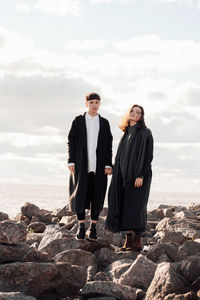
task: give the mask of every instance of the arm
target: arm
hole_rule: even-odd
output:
[[[106,167],[112,167],[112,143],[113,139],[112,134],[111,132],[109,123],[107,123],[108,125],[108,129],[107,127],[108,132],[107,137],[107,146],[106,161]]]
[[[141,187],[143,184],[143,180],[144,178],[147,174],[151,166],[151,164],[153,157],[153,139],[152,134],[150,134],[147,140],[146,148],[145,153],[144,163],[142,171],[140,175],[136,179],[134,185],[136,188]]]
[[[68,165],[69,163],[71,165],[75,163],[75,140],[77,129],[76,121],[75,119],[72,123],[72,125],[68,135]]]

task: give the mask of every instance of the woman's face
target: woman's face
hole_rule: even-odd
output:
[[[140,107],[133,107],[130,112],[129,116],[129,120],[137,123],[141,118],[142,114],[142,109],[141,111]]]

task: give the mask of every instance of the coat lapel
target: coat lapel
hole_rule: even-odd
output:
[[[103,121],[100,115],[99,116],[99,131],[97,145],[97,151],[98,149],[103,142],[104,138],[103,131],[104,133],[103,126]]]
[[[86,127],[85,112],[83,116],[82,115],[81,128],[81,136],[83,143],[84,148],[87,153],[87,132]]]

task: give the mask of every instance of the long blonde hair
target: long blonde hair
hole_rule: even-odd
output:
[[[125,132],[127,128],[130,124],[129,118],[131,110],[135,107],[139,107],[140,108],[142,113],[141,116],[140,120],[138,122],[140,125],[140,127],[146,127],[146,125],[144,119],[144,111],[143,107],[137,104],[133,104],[135,105],[131,106],[124,116],[122,118],[119,124],[119,128],[124,132]]]

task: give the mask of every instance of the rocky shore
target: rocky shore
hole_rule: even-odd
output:
[[[2,212],[0,214],[0,300],[32,300],[87,299],[112,300],[116,299],[133,300],[167,300],[200,299],[200,205],[193,205],[188,208],[177,206],[160,205],[157,209],[148,212],[148,229],[143,235],[143,250],[139,253],[129,251],[123,252],[118,251],[123,243],[124,236],[120,233],[114,234],[105,230],[106,208],[101,213],[97,229],[98,233],[98,241],[92,242],[87,240],[81,241],[75,239],[78,226],[75,215],[69,211],[67,206],[53,211],[43,210],[31,203],[25,203],[15,218],[11,220],[8,215]],[[86,225],[90,226],[88,219]]]

